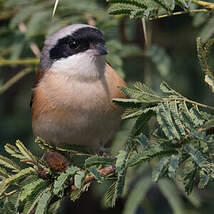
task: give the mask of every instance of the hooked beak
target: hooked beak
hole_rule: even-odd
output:
[[[98,54],[100,55],[104,55],[108,54],[108,52],[105,46],[103,45],[105,44],[99,43],[97,45],[96,43],[95,49],[96,49]]]

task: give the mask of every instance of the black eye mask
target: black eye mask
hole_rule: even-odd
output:
[[[102,33],[98,30],[94,28],[88,27],[84,27],[86,28],[81,28],[76,31],[70,35],[58,40],[57,44],[50,50],[50,58],[53,60],[57,60],[62,58],[66,58],[73,55],[78,53],[83,52],[88,49],[89,49],[91,43],[95,44],[100,43],[104,44],[105,42]]]

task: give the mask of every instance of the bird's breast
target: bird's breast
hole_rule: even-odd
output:
[[[43,138],[51,143],[57,144],[64,143],[82,145],[99,146],[100,144],[104,144],[111,139],[114,133],[118,129],[121,110],[112,103],[112,98],[117,97],[119,92],[117,86],[117,81],[111,81],[111,75],[106,74],[102,77],[96,80],[90,81],[78,81],[56,73],[47,72],[34,91],[34,99],[32,107],[32,121],[34,134]]]

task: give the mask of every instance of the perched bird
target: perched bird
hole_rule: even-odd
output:
[[[113,98],[123,98],[124,96],[118,87],[127,85],[105,60],[105,55],[108,53],[105,47],[105,41],[103,35],[100,30],[92,26],[83,24],[73,24],[64,28],[47,38],[42,51],[40,61],[40,66],[35,79],[31,103],[32,105],[32,126],[34,135],[42,138],[51,144],[69,144],[84,145],[96,149],[98,149],[110,141],[119,127],[120,121],[121,109],[111,102]]]

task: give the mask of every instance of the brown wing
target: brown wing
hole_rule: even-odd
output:
[[[32,89],[34,89],[40,81],[42,78],[44,74],[44,72],[43,72],[39,70],[38,70],[36,74]],[[30,103],[30,107],[32,107],[33,102],[34,92],[32,91]]]
[[[107,62],[106,64],[106,69],[108,76],[109,86],[111,86],[112,90],[114,90],[112,94],[114,98],[126,98],[126,95],[122,93],[122,92],[119,87],[119,86],[126,87],[127,87],[127,85],[124,80],[120,77],[118,73],[114,71],[114,70]],[[114,87],[112,87],[112,84],[114,84]]]

